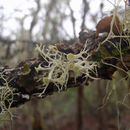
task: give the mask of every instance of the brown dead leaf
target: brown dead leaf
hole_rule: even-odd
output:
[[[112,14],[111,16],[107,16],[100,20],[96,26],[96,34],[99,35],[97,34],[105,32],[109,33],[110,32],[111,24],[113,16]],[[121,23],[117,15],[115,18],[115,19],[112,30],[115,35],[118,35],[122,32],[122,28]]]

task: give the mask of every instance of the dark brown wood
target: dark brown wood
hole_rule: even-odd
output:
[[[83,115],[82,117],[83,109],[83,85],[81,85],[78,87],[77,100],[77,130],[82,130],[83,128]]]

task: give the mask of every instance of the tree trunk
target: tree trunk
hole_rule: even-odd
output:
[[[83,85],[80,85],[79,89],[78,87],[77,100],[77,130],[82,130],[83,128],[83,120],[82,116],[83,108],[83,96],[84,98],[83,93]]]

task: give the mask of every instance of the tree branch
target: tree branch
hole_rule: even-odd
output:
[[[75,43],[68,46],[68,44],[66,43],[59,44],[48,49],[46,53],[48,54],[43,54],[43,50],[39,50],[39,58],[29,59],[20,63],[19,65],[14,68],[10,68],[6,66],[0,68],[0,90],[4,89],[9,91],[2,97],[7,97],[3,101],[6,107],[16,107],[30,100],[34,97],[43,98],[60,90],[60,91],[64,91],[69,88],[81,86],[79,85],[83,84],[87,84],[91,81],[97,78],[100,79],[106,79],[111,80],[112,76],[115,71],[120,70],[127,73],[130,68],[130,57],[129,38],[122,37],[122,38],[118,37],[112,38],[108,40],[101,44],[107,36],[101,36],[97,37],[96,32],[92,31],[90,32],[81,32],[79,37],[80,41],[79,43]],[[123,59],[123,63],[120,59],[120,53],[118,52],[116,47],[120,44],[121,42],[121,52]],[[93,62],[98,64],[92,69],[84,66],[86,63],[92,67]],[[67,71],[59,67],[63,66],[66,67],[69,63],[69,67]],[[78,65],[78,63],[81,67],[75,70],[73,65]],[[72,62],[76,56],[77,58],[74,63]],[[12,98],[11,106],[9,101]],[[53,79],[48,79],[52,76]],[[57,61],[53,63],[53,60]],[[128,33],[124,36],[129,35]],[[79,60],[81,62],[76,62]],[[64,78],[64,73],[66,75]],[[1,95],[4,94],[0,92]],[[81,66],[83,69],[82,71]],[[43,94],[40,96],[38,95]],[[52,74],[55,73],[55,75]],[[83,72],[88,72],[86,73]]]
[[[3,44],[13,44],[17,42],[17,41],[25,43],[33,44],[37,44],[37,42],[36,41],[28,40],[24,39],[26,40],[22,39],[23,40],[17,39],[13,40],[6,38],[2,38],[4,37],[0,36],[0,42]]]

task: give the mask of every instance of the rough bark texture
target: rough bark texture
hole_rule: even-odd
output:
[[[75,43],[71,45],[66,44],[68,43],[57,44],[56,46],[58,50],[64,53],[71,53],[76,54],[80,52],[80,50],[84,48],[85,43],[87,47],[86,51],[92,56],[88,59],[90,60],[99,62],[100,66],[100,67],[97,68],[97,71],[98,75],[95,75],[92,71],[91,74],[92,76],[98,78],[111,80],[112,78],[113,73],[118,70],[115,67],[110,65],[110,64],[119,66],[125,70],[128,71],[130,68],[130,57],[129,38],[121,38],[119,37],[107,40],[103,45],[99,44],[107,37],[105,36],[96,36],[96,32],[92,31],[90,32],[81,32],[79,38],[79,43]],[[8,66],[2,67],[0,69],[0,73],[5,76],[3,77],[9,81],[8,84],[10,88],[14,88],[13,95],[13,102],[10,107],[16,107],[30,100],[34,97],[37,97],[37,94],[43,91],[44,87],[42,87],[43,82],[39,81],[38,81],[40,73],[37,73],[35,69],[41,62],[43,67],[47,63],[42,61],[44,60],[40,56],[39,58],[29,59],[25,61],[24,61],[14,68],[9,68]],[[84,81],[87,85],[89,83],[88,82],[94,80],[90,78],[86,78],[85,79],[84,74],[76,79],[76,83],[73,76],[70,76],[68,80],[67,87],[67,88],[76,87],[80,86]],[[50,83],[45,92],[44,98],[45,97],[53,93],[54,92],[58,91],[53,83]],[[114,45],[118,46],[119,42],[121,43],[121,46],[125,67],[124,66],[119,59],[120,55],[115,49],[115,48],[111,43],[110,45],[111,41]],[[0,80],[0,87],[4,85],[4,81],[1,77]],[[30,73],[25,73],[26,66],[30,69]],[[8,104],[5,99],[5,103],[8,108]],[[130,34],[126,32],[125,36]],[[104,62],[109,64],[104,64]]]

